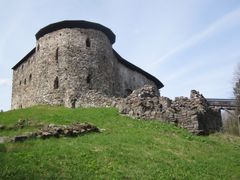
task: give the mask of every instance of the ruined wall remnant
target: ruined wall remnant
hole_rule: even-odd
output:
[[[208,134],[213,132],[220,131],[222,126],[221,115],[219,110],[211,109],[208,104],[205,98],[198,92],[194,90],[191,91],[190,98],[184,97],[179,97],[172,100],[166,97],[159,97],[156,93],[154,87],[150,86],[143,86],[145,87],[136,90],[130,95],[126,98],[120,100],[117,106],[120,112],[127,115],[137,118],[151,119],[155,119],[176,124],[178,126],[185,128],[191,132],[195,134]]]
[[[85,21],[63,21],[57,23],[51,24],[41,29],[36,35],[36,48],[34,48],[21,60],[13,67],[12,102],[12,109],[23,108],[41,104],[56,105],[62,105],[73,108],[78,107],[86,107],[113,106],[119,108],[120,112],[136,118],[152,119],[156,119],[177,124],[178,126],[183,127],[196,134],[207,134],[221,129],[221,119],[220,112],[209,107],[205,98],[196,91],[192,91],[190,98],[182,97],[171,100],[169,98],[159,96],[159,89],[164,86],[158,79],[122,58],[111,46],[115,41],[115,36],[113,32],[106,27],[99,24]]]

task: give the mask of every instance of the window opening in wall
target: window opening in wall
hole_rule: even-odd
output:
[[[19,108],[22,109],[22,105],[20,105]]]
[[[75,98],[73,99],[71,99],[71,108],[75,108],[76,107],[76,103],[77,99]]]
[[[32,74],[30,74],[29,77],[29,83],[32,79]]]
[[[39,51],[40,47],[39,43],[37,46],[37,51]]]
[[[26,85],[26,79],[24,79],[24,85]]]
[[[87,79],[86,80],[89,85],[91,82],[91,74],[88,74]]]
[[[59,52],[59,48],[56,49],[55,58],[57,64],[58,62],[58,58]]]
[[[90,39],[88,37],[86,40],[86,47],[90,47],[91,45]]]
[[[125,90],[125,95],[128,96],[132,93],[132,90],[128,88],[126,89]]]
[[[19,85],[21,86],[21,81],[20,79]]]
[[[92,89],[91,80],[92,79],[91,74],[88,74],[87,78],[86,79],[87,84],[89,85],[89,89],[91,90]]]
[[[54,81],[54,89],[58,89],[59,87],[59,81],[57,76]]]
[[[22,67],[22,71],[24,67],[24,66],[23,64]]]

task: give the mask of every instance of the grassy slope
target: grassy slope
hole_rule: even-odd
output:
[[[19,119],[29,119],[46,123],[67,124],[78,121],[83,122],[90,122],[106,130],[102,133],[94,133],[75,138],[53,138],[45,140],[29,140],[22,143],[12,143],[0,144],[0,179],[45,179],[49,178],[60,179],[126,179],[188,179],[240,179],[240,138],[218,134],[205,137],[193,136],[184,130],[171,125],[153,121],[140,121],[131,119],[127,117],[120,116],[116,109],[93,108],[87,109],[68,109],[61,107],[51,107],[41,106],[27,109],[11,111],[0,114],[0,124],[11,126]],[[0,130],[0,136],[19,134],[33,129],[25,128],[19,131]]]

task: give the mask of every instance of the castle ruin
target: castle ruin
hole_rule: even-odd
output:
[[[89,107],[110,106],[117,107],[121,113],[135,118],[148,119],[153,119],[173,123],[195,134],[207,134],[221,130],[222,124],[220,110],[211,108],[205,98],[198,91],[191,91],[191,98],[181,97],[171,100],[169,98],[160,96],[159,89],[164,86],[158,79],[122,58],[111,46],[115,41],[115,36],[113,32],[106,27],[99,24],[85,21],[62,21],[47,26],[39,30],[36,35],[36,46],[21,60],[13,67],[12,103],[10,108],[15,109],[29,107],[35,105],[45,104],[52,105],[62,105],[73,108],[78,107]]]
[[[115,41],[115,36],[113,32],[106,27],[99,24],[85,21],[61,21],[47,26],[39,30],[36,34],[36,46],[22,59],[13,67],[13,76],[12,97],[11,108],[15,109],[28,107],[39,104],[62,105],[69,107],[78,107],[82,106],[81,99],[90,91],[95,91],[109,97],[126,97],[135,89],[139,88],[147,84],[151,85],[158,90],[164,86],[158,79],[122,58],[111,46]]]

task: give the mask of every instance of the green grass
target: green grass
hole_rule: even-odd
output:
[[[181,129],[169,124],[162,123],[155,121],[140,121],[119,115],[116,109],[112,108],[69,109],[62,107],[39,106],[31,108],[0,113],[0,123],[8,126],[12,126],[20,119],[27,119],[42,123],[69,124],[75,122],[88,122],[93,124],[102,129],[106,129],[101,133],[92,133],[73,138],[52,138],[44,140],[38,139],[34,139],[19,143],[10,143],[0,144],[0,179],[240,179],[240,138],[222,134],[218,134],[202,137],[192,135],[185,130]],[[20,130],[0,130],[0,136],[11,136],[29,131],[34,131],[37,127],[28,127]]]

